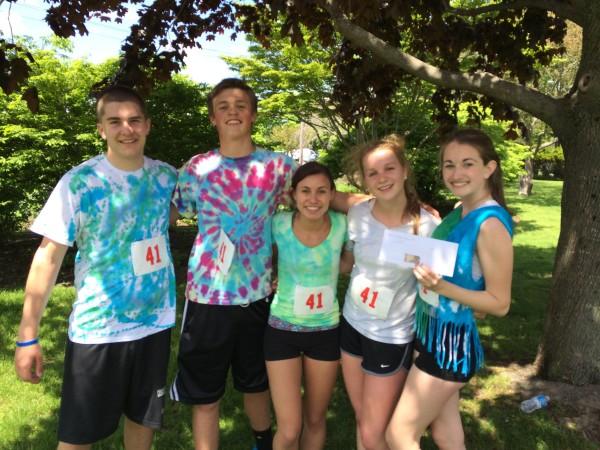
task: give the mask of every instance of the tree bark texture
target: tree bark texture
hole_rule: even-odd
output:
[[[565,153],[565,173],[562,198],[561,227],[553,273],[553,283],[545,321],[544,335],[540,352],[540,373],[545,378],[579,384],[600,383],[600,112],[593,114],[577,114],[560,137]]]
[[[578,73],[575,81],[576,91],[567,104],[563,115],[550,124],[562,144],[565,158],[565,171],[561,209],[561,228],[553,273],[553,283],[546,316],[544,335],[539,357],[541,375],[551,380],[562,380],[575,384],[600,383],[600,101],[600,2],[580,2],[585,5],[587,19],[583,26],[582,53]]]

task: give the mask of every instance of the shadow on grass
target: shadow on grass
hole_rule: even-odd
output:
[[[573,450],[596,449],[594,445],[586,441],[573,432],[568,431],[553,424],[553,420],[547,411],[539,411],[528,416],[520,411],[515,401],[511,397],[501,396],[491,400],[483,400],[479,402],[480,408],[478,414],[462,414],[466,438],[466,447],[473,449],[500,450],[504,449],[519,450],[539,449],[558,450]],[[434,445],[426,448],[436,449]],[[519,443],[515,447],[515,442]]]
[[[542,335],[546,308],[550,293],[552,267],[555,249],[532,247],[520,245],[515,247],[515,265],[513,276],[512,305],[507,317],[499,318],[488,316],[485,320],[478,321],[483,343],[486,351],[486,359],[495,363],[511,362],[526,363],[531,363],[535,358]]]
[[[481,398],[477,396],[481,386],[487,378],[496,376],[487,370],[482,370],[473,383],[468,384],[461,392],[461,396],[464,400],[461,409],[461,415],[465,431],[467,448],[474,449],[501,449],[522,450],[537,449],[560,450],[590,450],[598,448],[578,434],[557,423],[554,416],[557,406],[552,405],[547,409],[536,411],[530,414],[522,413],[519,408],[520,396],[516,394],[503,394],[488,398]],[[436,448],[430,445],[422,448]]]
[[[17,437],[14,442],[7,442],[0,447],[3,450],[52,450],[56,448],[57,444],[57,417],[39,419],[36,423],[34,427],[27,425],[22,426]],[[58,411],[56,411],[56,416],[58,415]]]
[[[514,216],[515,215],[519,216],[518,222],[514,228],[514,232],[515,236],[521,233],[533,232],[543,230],[541,229],[548,228],[544,225],[540,224],[539,220],[527,220],[520,216],[519,213],[518,208],[510,209]]]

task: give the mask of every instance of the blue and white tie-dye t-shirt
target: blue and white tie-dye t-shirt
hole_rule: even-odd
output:
[[[76,242],[78,250],[75,260],[75,284],[77,295],[69,321],[69,338],[76,343],[93,344],[136,340],[173,326],[175,321],[175,283],[168,236],[170,200],[176,181],[176,170],[168,164],[144,157],[144,167],[134,172],[121,171],[113,166],[102,154],[72,169],[62,177],[30,229],[35,232],[61,244],[72,246]]]
[[[179,211],[185,217],[198,217],[198,232],[189,258],[187,279],[186,296],[188,300],[200,303],[227,305],[246,304],[268,296],[271,292],[272,251],[271,244],[271,220],[278,204],[285,201],[284,196],[289,189],[295,164],[291,158],[284,154],[258,149],[246,157],[230,158],[221,155],[218,150],[196,155],[181,168],[173,200]],[[219,264],[224,240],[228,240],[232,259],[224,266]]]

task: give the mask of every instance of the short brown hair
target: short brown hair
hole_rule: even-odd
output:
[[[137,104],[139,107],[144,117],[147,117],[146,109],[144,99],[134,90],[125,86],[117,86],[108,87],[100,92],[97,98],[96,109],[96,114],[97,122],[100,123],[104,113],[104,104],[111,102],[124,102],[129,101]]]
[[[227,89],[239,89],[245,92],[248,96],[250,100],[253,112],[256,113],[258,101],[254,91],[244,80],[236,78],[226,78],[221,81],[212,89],[207,98],[209,116],[213,116],[214,112],[213,103],[213,99],[223,91]]]

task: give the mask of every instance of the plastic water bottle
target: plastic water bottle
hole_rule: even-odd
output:
[[[538,395],[523,401],[520,406],[521,411],[526,413],[530,413],[534,411],[539,409],[544,408],[548,405],[550,398],[546,395]]]

